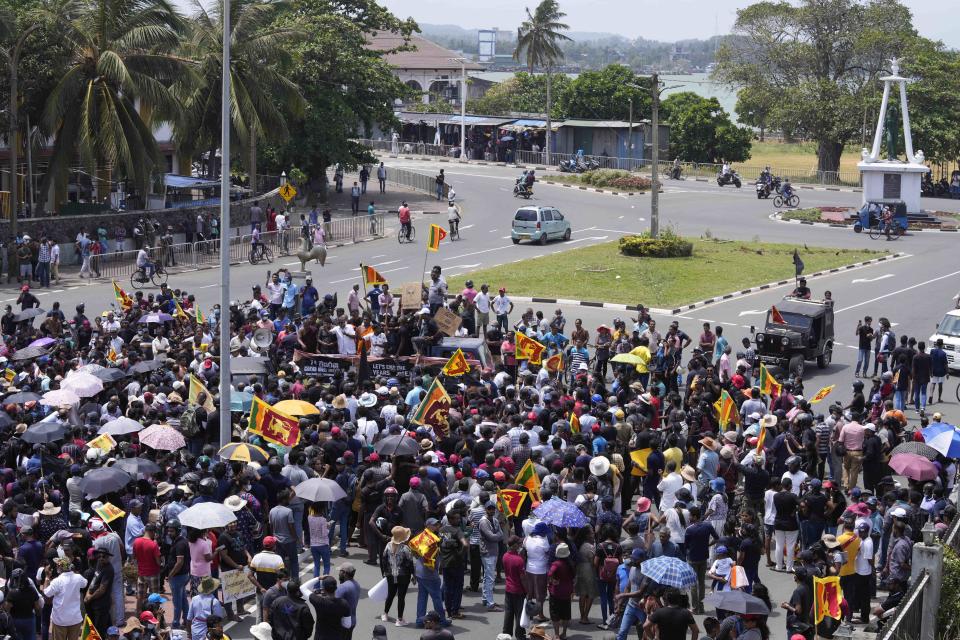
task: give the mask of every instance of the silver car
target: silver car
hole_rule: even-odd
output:
[[[547,206],[525,206],[517,210],[512,223],[511,238],[514,244],[518,244],[522,240],[530,240],[543,245],[552,239],[570,240],[572,232],[571,226],[558,209]]]

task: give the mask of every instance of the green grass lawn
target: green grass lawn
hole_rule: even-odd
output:
[[[478,289],[482,283],[488,283],[493,293],[503,285],[510,295],[546,297],[629,304],[642,303],[649,306],[667,308],[794,276],[793,251],[798,247],[808,273],[870,259],[882,254],[878,251],[819,248],[805,249],[795,245],[694,239],[694,257],[659,259],[626,257],[620,254],[617,242],[610,242],[468,273],[450,280],[450,291],[461,290],[465,279],[472,279]]]
[[[779,142],[761,142],[754,140],[751,149],[751,158],[742,164],[752,166],[763,166],[770,165],[772,169],[786,169],[800,171],[817,171],[817,144],[812,142],[783,143]],[[847,145],[840,158],[840,171],[856,172],[860,156],[859,148]]]

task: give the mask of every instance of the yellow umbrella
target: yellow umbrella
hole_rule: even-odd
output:
[[[611,362],[623,363],[635,365],[642,364],[643,360],[639,357],[630,353],[621,353],[623,354],[618,354],[611,358]]]
[[[234,461],[266,463],[269,460],[270,456],[266,451],[257,446],[244,443],[229,443],[220,449],[218,454],[221,459]]]
[[[288,415],[297,417],[311,415],[316,415],[320,413],[319,409],[308,402],[300,400],[291,399],[281,401],[272,406],[273,408]]]

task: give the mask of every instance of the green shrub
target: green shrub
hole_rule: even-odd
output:
[[[584,184],[600,188],[606,187],[639,191],[650,189],[651,185],[651,181],[643,176],[623,170],[609,169],[599,169],[586,172],[580,175],[580,181]]]
[[[944,638],[956,637],[958,626],[955,613],[960,606],[960,556],[948,545],[944,545],[943,575],[938,620],[938,634]]]
[[[672,258],[681,257],[691,257],[693,253],[693,244],[679,236],[669,228],[661,232],[660,238],[652,238],[648,232],[635,236],[624,236],[619,241],[619,250],[623,255],[635,257]]]
[[[821,215],[822,213],[820,208],[805,208],[785,211],[781,213],[781,219],[786,220],[797,220],[809,222],[819,222],[822,220]]]

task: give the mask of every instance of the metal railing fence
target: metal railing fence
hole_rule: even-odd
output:
[[[930,575],[925,570],[910,587],[888,623],[877,633],[876,640],[915,640],[920,637],[924,594],[924,589],[930,579]]]

